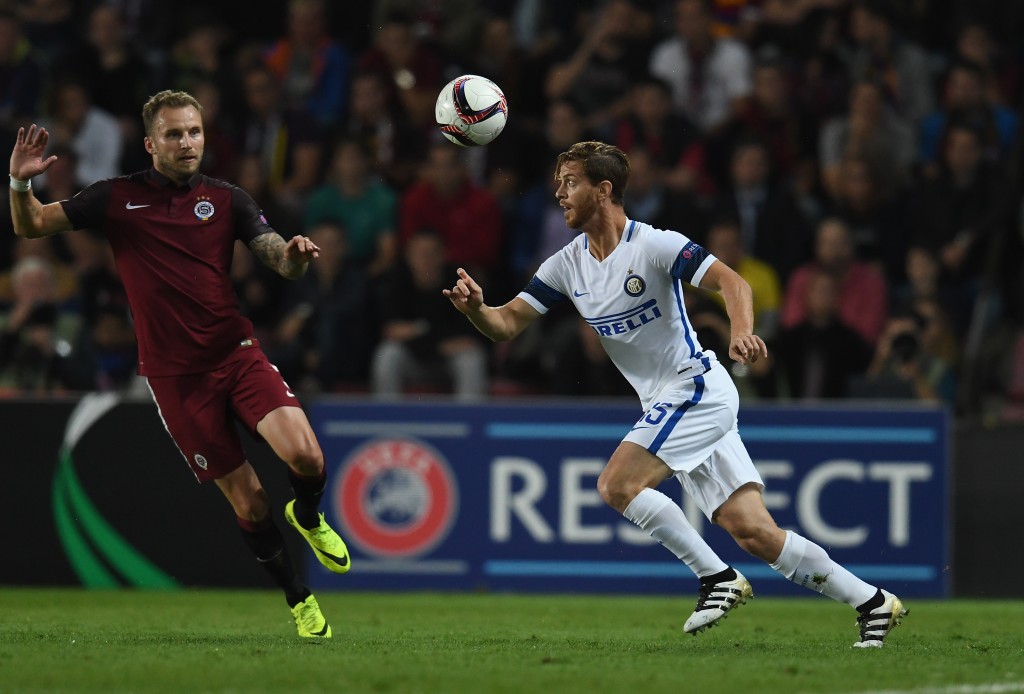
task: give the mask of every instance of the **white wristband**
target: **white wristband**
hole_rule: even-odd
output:
[[[13,175],[10,175],[10,188],[15,191],[24,193],[29,191],[31,188],[31,179],[23,180],[16,179]]]

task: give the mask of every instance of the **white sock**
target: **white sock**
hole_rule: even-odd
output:
[[[729,566],[724,563],[688,522],[681,508],[668,497],[655,489],[645,488],[628,505],[623,514],[628,519],[649,533],[683,562],[699,577],[707,576],[726,570]]]
[[[825,595],[835,600],[848,603],[855,608],[871,599],[877,593],[877,588],[866,583],[832,560],[822,547],[791,531],[786,531],[786,539],[780,555],[770,566],[791,581]]]

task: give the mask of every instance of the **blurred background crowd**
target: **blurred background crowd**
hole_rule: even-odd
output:
[[[571,239],[553,195],[553,157],[577,140],[600,139],[625,149],[633,167],[624,205],[629,216],[697,239],[753,286],[757,328],[773,356],[751,369],[727,362],[728,322],[719,298],[692,290],[686,306],[704,345],[727,363],[746,397],[772,399],[897,398],[947,402],[959,415],[996,422],[1024,420],[1024,136],[1024,3],[995,0],[275,0],[162,1],[0,0],[0,142],[13,144],[16,128],[36,121],[48,128],[57,162],[33,187],[43,202],[65,199],[96,180],[147,168],[139,111],[149,95],[164,88],[188,90],[202,103],[206,132],[205,173],[237,183],[253,196],[281,235],[307,234],[323,249],[303,280],[287,283],[262,266],[239,243],[232,271],[241,305],[272,361],[301,392],[365,393],[383,397],[448,391],[463,399],[518,395],[628,396],[632,391],[604,355],[595,334],[571,309],[554,312],[511,343],[490,345],[440,296],[460,265],[476,276],[492,305],[512,298],[544,259]],[[7,209],[0,220],[0,393],[25,394],[139,387],[130,315],[105,238],[87,230],[41,240],[17,239]],[[432,109],[440,86],[464,72],[489,76],[506,92],[511,115],[504,133],[489,147],[463,150],[439,138]]]

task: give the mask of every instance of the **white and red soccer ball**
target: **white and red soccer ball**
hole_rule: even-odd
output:
[[[461,146],[476,146],[489,144],[501,133],[507,121],[508,109],[506,97],[498,86],[490,80],[476,75],[463,75],[449,82],[440,92],[435,105],[435,119],[442,133],[449,141]]]

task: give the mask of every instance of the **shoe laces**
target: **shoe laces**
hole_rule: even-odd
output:
[[[860,614],[857,618],[857,622],[860,628],[861,641],[867,640],[870,636],[872,641],[881,635],[884,636],[887,630],[889,618],[887,614],[873,612],[869,611]]]
[[[320,514],[319,520],[319,524],[315,527],[306,531],[312,536],[318,539],[326,539],[330,537],[333,532],[331,528],[324,521],[323,514]]]
[[[695,611],[699,611],[709,609],[717,609],[728,610],[737,600],[739,596],[738,591],[723,584],[724,583],[708,584],[701,583]]]

